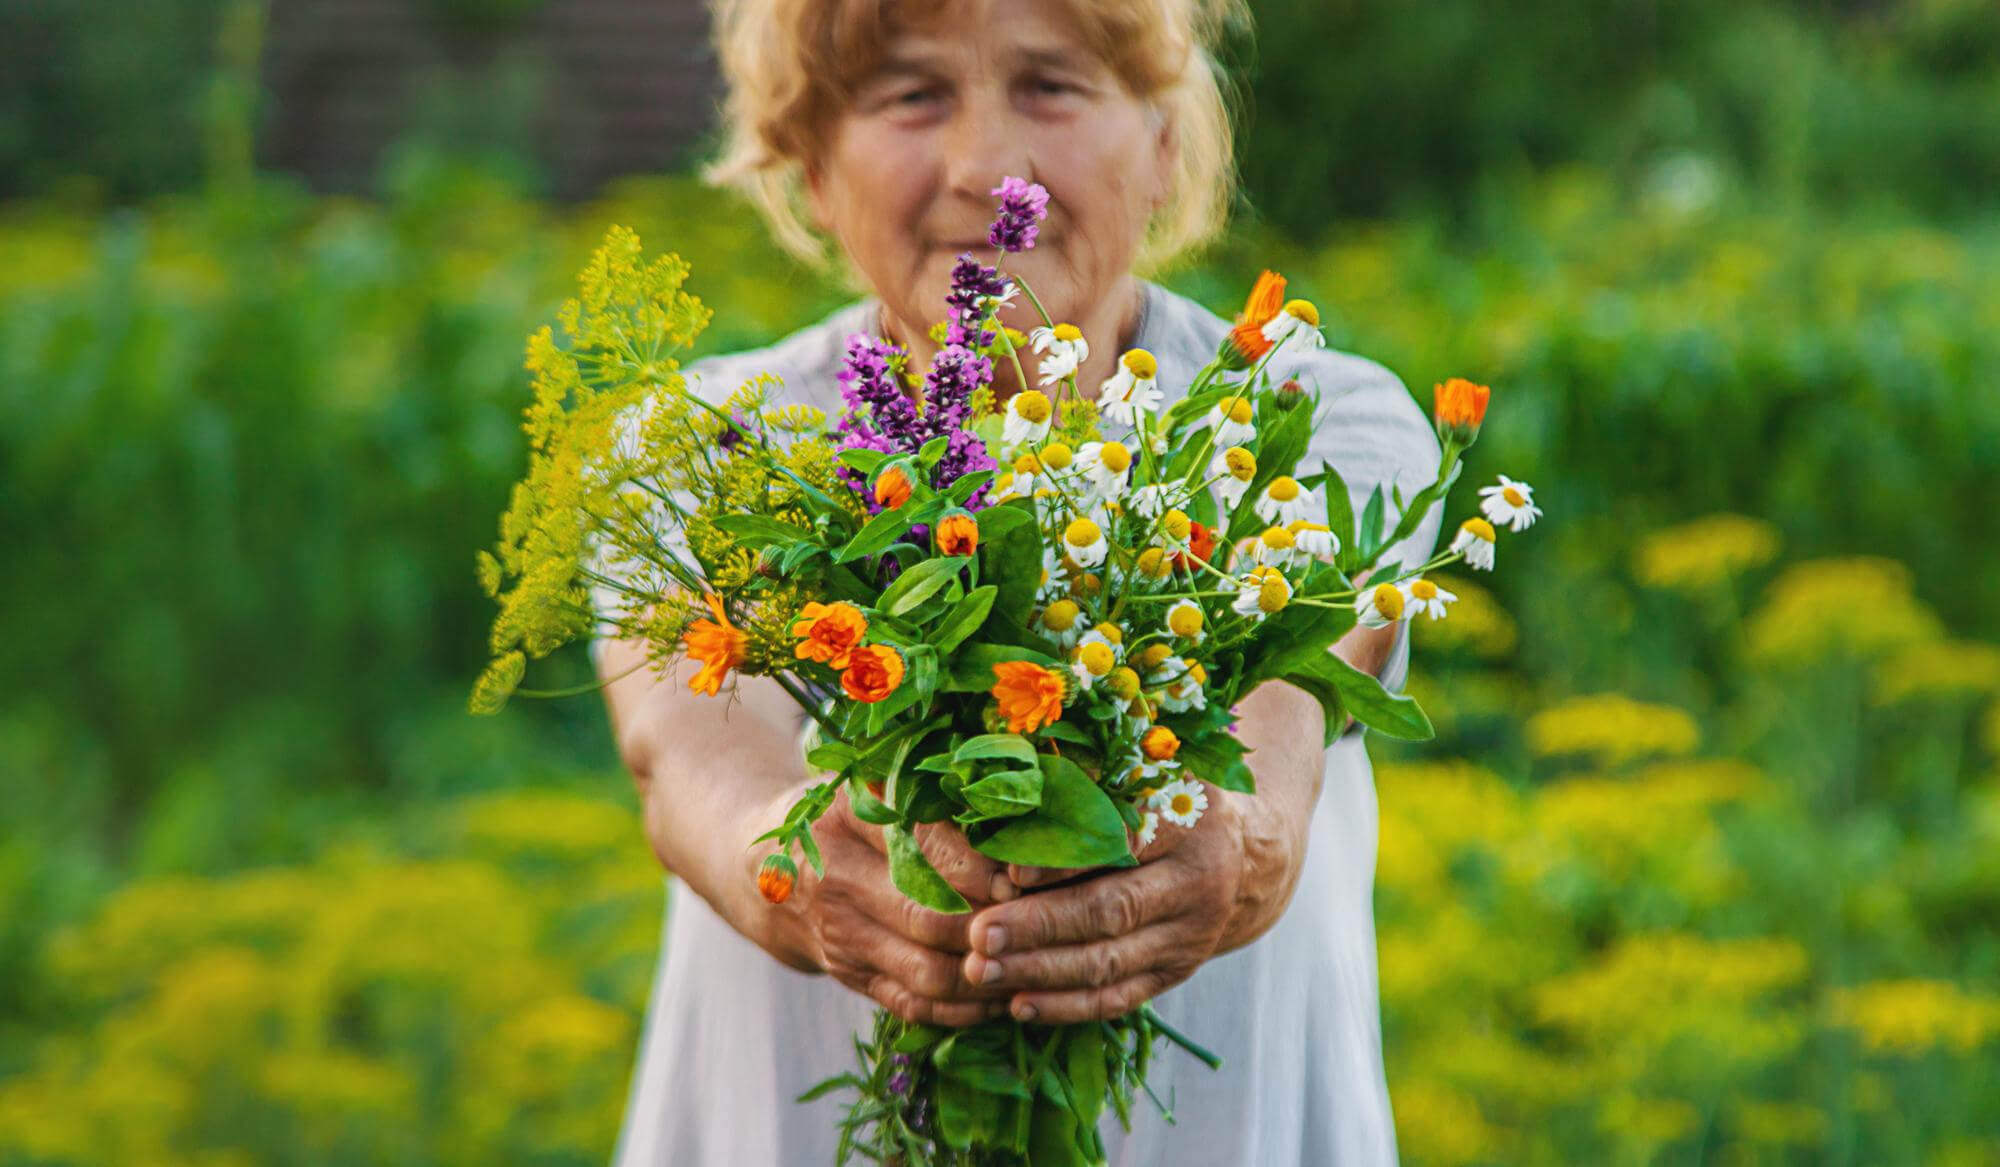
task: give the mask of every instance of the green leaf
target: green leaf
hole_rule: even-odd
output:
[[[930,643],[941,653],[948,653],[975,632],[987,617],[994,604],[998,589],[990,584],[975,589],[958,601],[929,637]]]
[[[903,572],[882,594],[875,606],[878,610],[893,616],[903,615],[921,604],[957,578],[958,572],[970,561],[965,557],[945,557],[926,560]]]
[[[867,1084],[853,1073],[844,1073],[818,1083],[799,1096],[795,1101],[801,1103],[814,1101],[838,1089],[852,1088],[858,1090],[865,1089]]]
[[[859,755],[853,747],[841,742],[821,742],[806,753],[805,762],[814,769],[837,774],[842,772],[856,760]]]
[[[855,779],[849,784],[849,800],[856,818],[863,822],[881,826],[888,826],[900,822],[900,814],[870,792],[862,781]]]
[[[994,758],[1010,760],[1029,766],[1036,765],[1036,752],[1030,740],[1016,734],[985,734],[967,740],[954,751],[953,762],[962,762]]]
[[[1040,809],[1009,821],[974,846],[991,858],[1023,865],[1053,867],[1129,866],[1135,864],[1124,825],[1110,798],[1074,762],[1052,755],[1037,757],[1044,778]]]
[[[963,896],[938,874],[909,830],[898,825],[885,827],[884,834],[887,845],[890,873],[895,886],[911,899],[937,912],[956,914],[970,912],[970,906]]]
[[[1324,477],[1323,489],[1328,526],[1338,540],[1343,555],[1353,551],[1355,544],[1355,521],[1351,497],[1344,479],[1330,463],[1322,463],[1322,473]]]
[[[931,522],[948,508],[944,500],[934,499],[922,503],[912,500],[897,508],[884,511],[872,517],[836,555],[836,563],[845,563],[882,552],[894,543],[914,525]]]
[[[917,461],[926,470],[932,469],[941,458],[948,446],[948,437],[941,435],[926,442],[917,452]]]
[[[890,455],[884,451],[862,448],[841,449],[837,459],[843,464],[872,479],[876,470]]]
[[[716,516],[712,521],[715,527],[735,537],[738,543],[753,549],[769,544],[793,545],[801,541],[812,541],[814,537],[812,531],[762,515],[737,513]]]
[[[967,1031],[960,1031],[939,1044],[932,1060],[941,1077],[969,1085],[988,1094],[1026,1099],[1033,1096],[1013,1065],[996,1051],[969,1039]]]
[[[1060,667],[1054,659],[1036,650],[1016,646],[978,643],[964,646],[954,656],[947,667],[942,689],[954,692],[978,692],[990,690],[996,681],[992,666],[1009,661],[1030,661],[1052,669]]]
[[[1358,538],[1359,554],[1362,563],[1371,563],[1379,551],[1384,515],[1384,496],[1379,482],[1372,491],[1364,509]]]
[[[979,511],[980,543],[979,552],[980,578],[994,582],[998,590],[989,619],[1012,630],[1024,627],[1032,610],[1042,571],[1042,538],[1025,503],[1009,503]]]
[[[993,471],[979,471],[959,477],[949,487],[945,497],[953,506],[964,506],[978,490],[987,485],[993,478]]]
[[[1245,793],[1255,793],[1254,777],[1243,759],[1248,749],[1236,736],[1225,731],[1211,734],[1199,740],[1183,742],[1177,756],[1185,772],[1209,782],[1221,789]]]
[[[1035,810],[1041,804],[1044,780],[1039,768],[1031,767],[992,774],[964,786],[961,796],[966,804],[982,818],[999,818],[1016,816]]]
[[[1105,1044],[1102,1030],[1096,1026],[1083,1025],[1071,1028],[1065,1053],[1065,1060],[1079,1122],[1084,1125],[1093,1125],[1104,1106],[1108,1082],[1105,1060]]]
[[[1374,676],[1357,670],[1334,653],[1325,652],[1305,663],[1295,671],[1334,686],[1345,711],[1361,723],[1389,737],[1410,741],[1430,740],[1436,733],[1418,703],[1408,696],[1388,693]]]

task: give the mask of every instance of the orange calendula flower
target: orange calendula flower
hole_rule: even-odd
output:
[[[1146,731],[1140,742],[1141,751],[1146,758],[1156,762],[1172,759],[1178,751],[1180,742],[1176,734],[1170,729],[1164,726],[1155,726]]]
[[[849,697],[862,703],[874,703],[886,699],[901,685],[905,672],[905,663],[900,653],[892,647],[883,645],[854,648],[841,678],[842,688]]]
[[[1286,279],[1275,272],[1267,270],[1260,274],[1233,329],[1223,343],[1221,353],[1226,368],[1246,369],[1270,350],[1273,342],[1263,335],[1264,326],[1279,314],[1285,303]]]
[[[1479,433],[1490,397],[1490,388],[1459,378],[1453,378],[1434,388],[1434,418],[1440,440],[1463,446],[1471,443]]]
[[[850,655],[861,642],[868,628],[867,619],[857,607],[845,602],[826,604],[811,602],[806,604],[792,628],[792,634],[802,638],[794,652],[798,659],[824,662],[834,669],[846,669]]]
[[[959,512],[948,515],[939,522],[934,532],[935,543],[939,553],[948,556],[969,556],[976,551],[979,540],[979,531],[977,522],[970,514]]]
[[[1199,522],[1190,522],[1189,527],[1188,550],[1184,552],[1177,552],[1174,557],[1176,566],[1185,571],[1193,571],[1193,560],[1209,562],[1215,548],[1215,532]]]
[[[714,618],[695,620],[684,634],[683,640],[687,657],[703,663],[703,667],[689,682],[689,689],[711,696],[717,695],[727,674],[741,665],[746,658],[747,634],[730,623],[718,597],[711,594],[703,597]]]
[[[1009,732],[1030,733],[1043,726],[1060,720],[1065,686],[1061,674],[1030,662],[1016,661],[993,665],[996,682],[990,690],[1007,722]]]
[[[912,492],[912,484],[908,476],[901,466],[891,466],[879,474],[875,482],[873,494],[876,502],[885,509],[894,510],[908,500]]]
[[[775,854],[766,858],[760,866],[757,876],[757,884],[761,895],[771,904],[782,904],[791,896],[797,877],[797,866],[787,855]]]

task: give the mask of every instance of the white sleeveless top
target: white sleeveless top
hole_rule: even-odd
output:
[[[1153,1089],[1175,1112],[1171,1126],[1146,1102],[1136,1103],[1129,1135],[1108,1111],[1103,1126],[1112,1167],[1279,1167],[1394,1163],[1396,1150],[1382,1061],[1372,907],[1377,817],[1371,767],[1357,729],[1329,747],[1298,890],[1281,919],[1259,941],[1211,961],[1154,1003],[1169,1021],[1225,1059],[1219,1072],[1164,1044],[1150,1070]],[[661,954],[615,1162],[620,1167],[818,1167],[832,1164],[844,1099],[838,1094],[806,1105],[792,1101],[812,1084],[855,1065],[851,1035],[868,1033],[875,1004],[830,979],[786,968],[728,926],[703,900],[672,879]],[[1331,463],[1348,483],[1357,515],[1375,484],[1401,483],[1406,498],[1431,481],[1440,455],[1430,423],[1392,373],[1359,356],[1324,349],[1297,358],[1297,378],[1322,396],[1313,440],[1303,466]],[[836,376],[849,334],[875,330],[879,308],[864,300],[767,348],[707,359],[688,369],[689,385],[718,403],[751,375],[775,372],[785,383],[776,400],[805,402],[834,413],[841,405]],[[1148,282],[1135,344],[1156,354],[1163,390],[1182,389],[1213,353],[1230,324],[1185,298]],[[1435,516],[1386,556],[1412,566],[1429,557],[1439,530]],[[1382,676],[1391,689],[1402,684],[1408,655],[1406,624]]]

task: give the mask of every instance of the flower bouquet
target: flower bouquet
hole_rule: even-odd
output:
[[[1133,349],[1094,396],[1076,383],[1089,340],[1046,314],[1026,283],[964,255],[954,271],[938,356],[920,377],[904,352],[865,334],[851,338],[840,375],[841,413],[777,403],[774,382],[755,378],[718,403],[689,390],[674,362],[709,319],[676,256],[646,260],[633,233],[614,227],[560,314],[566,345],[545,328],[529,340],[531,468],[508,507],[497,552],[480,554],[482,583],[501,603],[491,639],[497,658],[474,687],[474,711],[496,711],[521,683],[527,660],[593,634],[643,639],[653,666],[693,661],[692,689],[716,696],[739,675],[769,677],[795,699],[815,728],[805,760],[818,779],[769,833],[757,884],[770,901],[789,897],[802,863],[824,870],[812,826],[844,790],[857,817],[882,828],[893,882],[912,901],[952,914],[970,905],[928,862],[912,829],[949,820],[981,854],[1044,869],[1134,865],[1158,832],[1193,827],[1214,791],[1254,790],[1232,710],[1261,684],[1285,681],[1318,699],[1329,743],[1353,720],[1400,739],[1430,735],[1424,712],[1328,650],[1351,628],[1443,614],[1452,597],[1425,576],[1453,560],[1492,569],[1496,519],[1520,530],[1537,515],[1528,486],[1503,479],[1444,552],[1415,567],[1377,562],[1443,501],[1485,414],[1488,390],[1459,380],[1439,387],[1435,414],[1444,453],[1434,481],[1410,498],[1376,489],[1357,514],[1336,468],[1304,466],[1318,400],[1284,375],[1286,358],[1321,343],[1316,310],[1267,271],[1214,358],[1169,402],[1152,355]],[[861,1063],[806,1096],[843,1088],[858,1094],[843,1123],[841,1153],[906,1164],[1090,1164],[1104,1159],[1097,1121],[1108,1107],[1126,1124],[1159,1039],[1219,1063],[1137,998],[1118,1020],[1074,1026],[995,1021],[957,1030],[907,1023],[884,1011],[856,1044]],[[1005,254],[1032,248],[1047,199],[1040,187],[1009,178],[988,239]],[[1019,293],[1043,319],[1026,337],[999,324],[998,311]],[[994,363],[1011,365],[1023,390],[995,406]]]

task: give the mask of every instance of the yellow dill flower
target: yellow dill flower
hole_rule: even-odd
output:
[[[1751,658],[1767,664],[1797,666],[1836,656],[1873,657],[1895,647],[1938,638],[1943,633],[1936,615],[1913,595],[1910,569],[1893,560],[1868,557],[1810,560],[1789,566],[1768,588],[1762,606],[1748,617],[1746,643]]]
[[[1685,933],[1641,933],[1623,938],[1596,961],[1540,982],[1530,994],[1535,1018],[1583,1045],[1636,1065],[1654,1064],[1671,1047],[1694,1047],[1716,1064],[1759,1064],[1795,1049],[1805,1034],[1805,1023],[1771,998],[1802,983],[1810,963],[1805,948],[1789,938],[1771,937],[1713,940]]]
[[[518,686],[525,673],[526,657],[521,651],[511,651],[495,659],[476,681],[468,706],[471,713],[479,715],[489,715],[498,713]]]
[[[2000,1033],[2000,998],[1969,993],[1949,981],[1913,978],[1872,982],[1833,991],[1829,1002],[1835,1023],[1856,1030],[1867,1052],[1895,1056],[1914,1056],[1945,1048],[1960,1054],[1969,1053]]]
[[[1771,562],[1780,551],[1781,541],[1777,528],[1764,520],[1733,514],[1716,514],[1649,533],[1640,540],[1635,553],[1634,571],[1640,583],[1656,588],[1698,591],[1720,584],[1740,574]]]
[[[785,432],[799,434],[813,434],[824,430],[828,419],[824,411],[809,405],[795,403],[775,408],[767,408],[762,415],[765,423],[775,429]]]
[[[1653,754],[1684,755],[1695,750],[1701,735],[1693,718],[1678,708],[1635,701],[1617,693],[1572,698],[1535,714],[1527,721],[1526,734],[1530,751],[1541,757],[1569,754],[1589,755],[1606,764],[1616,764]]]
[[[1393,1091],[1398,1150],[1412,1161],[1456,1165],[1505,1160],[1501,1132],[1486,1121],[1476,1098],[1446,1083],[1427,1078],[1397,1078]]]
[[[1892,652],[1873,667],[1872,697],[1876,703],[1885,705],[1916,697],[1971,693],[1980,694],[2000,692],[2000,647],[1979,642],[1935,641],[1914,643]]]

